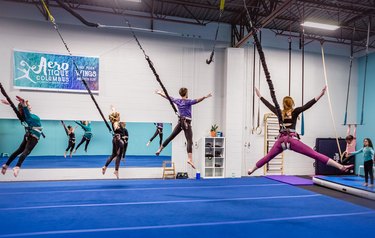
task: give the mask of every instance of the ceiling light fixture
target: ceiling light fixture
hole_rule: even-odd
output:
[[[320,29],[329,30],[333,31],[339,29],[337,28],[341,28],[339,26],[335,25],[326,24],[313,22],[307,21],[306,21],[300,25],[303,25],[301,26],[316,28]]]

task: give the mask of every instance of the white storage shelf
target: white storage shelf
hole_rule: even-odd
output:
[[[222,178],[226,175],[224,174],[225,168],[225,137],[205,137],[200,140],[201,156],[200,155],[201,160],[199,166],[202,178]]]

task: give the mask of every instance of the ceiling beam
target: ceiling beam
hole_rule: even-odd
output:
[[[326,38],[321,36],[305,35],[305,39],[310,39],[310,40],[327,42],[332,43],[347,45],[349,45],[353,44],[353,46],[360,47],[365,47],[365,43],[355,42],[351,43],[351,41],[349,40],[339,39],[335,40],[329,39]],[[276,35],[281,36],[290,37],[300,39],[300,35],[291,34],[287,33],[276,33]],[[375,49],[375,47],[371,45],[369,45],[369,48],[374,49]]]
[[[273,20],[282,13],[289,8],[294,1],[295,0],[288,0],[284,2],[271,13],[270,15],[263,19],[262,20],[260,24],[260,28],[262,28],[266,26]],[[238,42],[235,45],[236,48],[240,47],[245,44],[252,35],[253,35],[254,31],[251,31],[242,39]]]

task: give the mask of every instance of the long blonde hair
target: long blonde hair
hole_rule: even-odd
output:
[[[287,96],[283,98],[283,106],[282,115],[283,119],[287,117],[287,114],[293,112],[295,104],[294,105],[294,101],[292,97],[288,96]]]

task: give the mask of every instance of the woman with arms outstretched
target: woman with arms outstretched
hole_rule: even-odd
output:
[[[182,131],[184,131],[187,142],[187,147],[188,159],[187,163],[191,165],[195,170],[195,166],[192,159],[192,152],[193,138],[192,129],[191,125],[192,117],[191,113],[192,105],[196,104],[202,101],[207,98],[211,97],[212,95],[211,93],[206,96],[202,97],[198,99],[188,99],[188,88],[182,88],[178,91],[181,97],[180,99],[173,98],[171,97],[172,102],[177,105],[179,114],[179,120],[172,133],[164,142],[159,148],[156,153],[157,157],[161,152],[169,143],[171,141]],[[167,98],[165,94],[159,90],[155,93],[165,98]]]
[[[284,97],[283,102],[283,110],[281,111],[282,121],[280,125],[280,129],[279,134],[275,143],[271,149],[266,156],[259,160],[253,168],[248,170],[248,174],[250,175],[259,168],[260,168],[271,160],[284,150],[289,149],[307,156],[320,161],[325,164],[336,168],[344,172],[346,172],[354,166],[352,165],[342,165],[338,163],[332,159],[324,155],[319,153],[303,143],[299,140],[299,136],[295,130],[296,124],[299,114],[308,109],[312,106],[324,95],[326,90],[326,85],[319,95],[308,102],[304,105],[300,107],[294,108],[294,102],[292,98],[288,96]],[[257,95],[261,100],[273,113],[277,114],[276,108],[264,98],[261,95],[258,89],[255,89]]]

